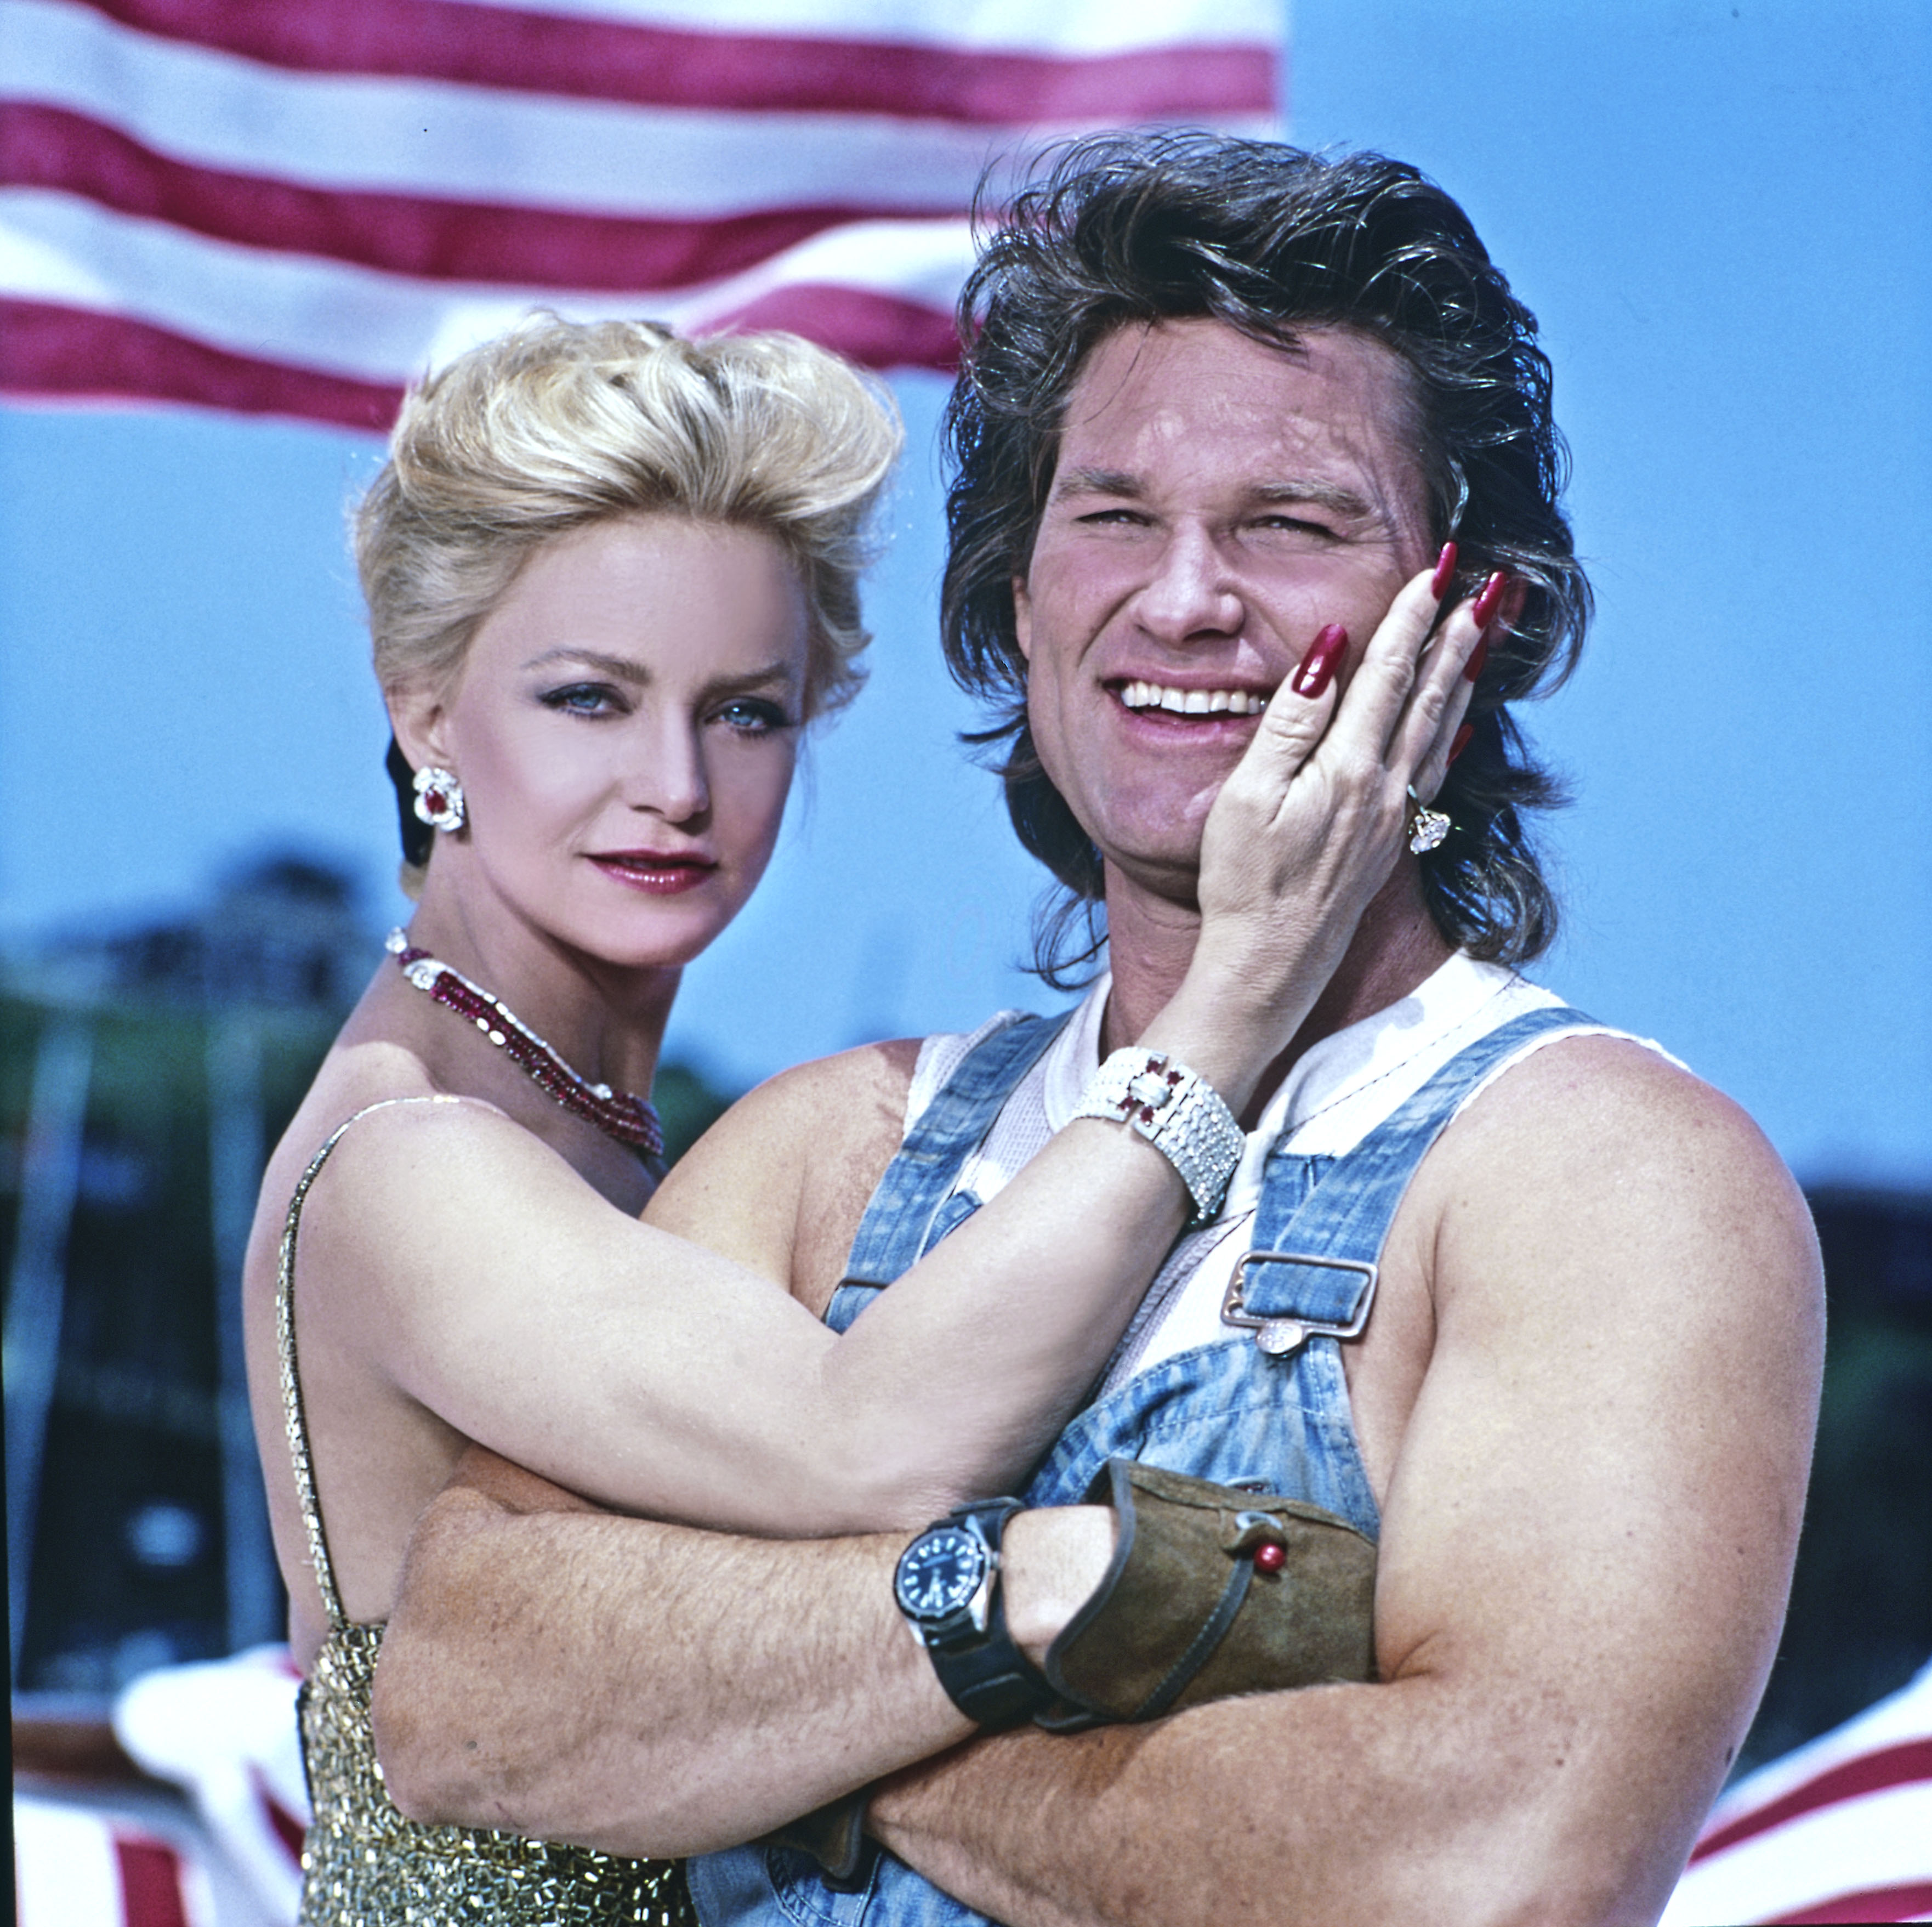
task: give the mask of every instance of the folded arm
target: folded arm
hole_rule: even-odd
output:
[[[564,1838],[630,1855],[680,1856],[736,1843],[969,1736],[973,1726],[949,1701],[893,1603],[890,1580],[904,1533],[800,1542],[751,1539],[605,1514],[489,1453],[473,1448],[418,1526],[376,1674],[374,1710],[379,1746],[392,1796],[411,1817]],[[1008,1616],[1016,1636],[1037,1656],[1097,1580],[1112,1547],[1109,1515],[1084,1507],[1024,1515],[1010,1526],[1006,1550]]]
[[[1597,1043],[1543,1052],[1479,1102],[1418,1177],[1430,1190],[1438,1338],[1388,1496],[1376,1604],[1382,1683],[1255,1697],[1196,1709],[1150,1729],[1109,1730],[1065,1742],[1028,1733],[986,1741],[890,1784],[872,1801],[873,1830],[934,1882],[1013,1927],[1279,1922],[1622,1923],[1654,1919],[1746,1726],[1776,1642],[1802,1505],[1820,1357],[1820,1301],[1816,1254],[1802,1201],[1757,1133],[1722,1098],[1653,1061],[1582,1076],[1626,1047]],[[1512,1085],[1537,1103],[1494,1103]]]

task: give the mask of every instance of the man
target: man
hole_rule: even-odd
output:
[[[951,1144],[952,1222],[1016,1169],[1066,1108],[1054,1085],[1136,1036],[1192,954],[1202,822],[1268,692],[1343,629],[1366,639],[1399,590],[1453,540],[1490,632],[1462,755],[1246,1127],[1255,1134],[1226,1214],[1178,1245],[1102,1387],[1027,1496],[1067,1503],[1110,1453],[1294,1491],[1379,1535],[1376,1682],[1237,1697],[1142,1725],[990,1736],[874,1786],[866,1823],[888,1850],[856,1895],[830,1889],[797,1854],[754,1846],[697,1863],[693,1885],[710,1919],[1012,1922],[1637,1921],[1655,1916],[1746,1725],[1774,1644],[1801,1508],[1821,1343],[1816,1252],[1795,1187],[1747,1119],[1653,1049],[1593,1028],[1504,971],[1547,944],[1554,914],[1519,812],[1552,799],[1506,708],[1562,674],[1582,637],[1588,599],[1556,499],[1562,464],[1534,327],[1448,197],[1396,164],[1181,135],[1102,141],[1072,152],[991,245],[968,296],[984,317],[956,395],[946,632],[956,672],[997,701],[1015,826],[1071,893],[1052,942],[1103,910],[1111,979]],[[425,1516],[379,1675],[377,1712],[392,1786],[411,1811],[661,1853],[720,1845],[968,1733],[895,1620],[888,1580],[902,1538],[772,1547],[589,1514],[514,1470],[482,1462]],[[884,1047],[788,1074],[742,1105],[652,1206],[656,1220],[774,1273],[840,1322],[917,1252],[904,1118],[982,1039]]]

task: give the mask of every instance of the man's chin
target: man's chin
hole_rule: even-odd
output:
[[[1123,853],[1102,850],[1109,899],[1115,898],[1124,890],[1136,896],[1192,914],[1198,914],[1201,845],[1198,836],[1187,846]]]

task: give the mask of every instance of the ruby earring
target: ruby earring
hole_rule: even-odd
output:
[[[461,786],[453,771],[430,765],[416,772],[412,782],[416,794],[413,812],[419,820],[437,830],[453,833],[462,827],[465,821],[464,800]]]

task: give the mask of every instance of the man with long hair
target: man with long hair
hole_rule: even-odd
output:
[[[1088,994],[1060,1026],[1003,1023],[788,1074],[733,1115],[652,1208],[670,1229],[768,1264],[838,1324],[1020,1170],[1184,971],[1197,939],[1202,825],[1274,691],[1354,677],[1370,638],[1419,594],[1483,626],[1468,715],[1438,791],[1415,799],[1406,852],[1253,1106],[1226,1199],[1176,1244],[1101,1384],[1023,1496],[1030,1505],[1079,1503],[1117,1460],[1287,1494],[1376,1542],[1373,1679],[1243,1694],[1132,1724],[992,1734],[872,1785],[844,1809],[874,1840],[842,1889],[794,1845],[741,1846],[693,1862],[692,1889],[711,1921],[1088,1922],[1646,1920],[1659,1911],[1747,1726],[1774,1648],[1801,1510],[1822,1343],[1816,1247],[1791,1179],[1747,1118],[1654,1047],[1592,1022],[1517,974],[1556,927],[1527,815],[1557,799],[1510,712],[1568,672],[1590,611],[1559,498],[1564,464],[1536,328],[1453,200],[1396,161],[1174,134],[1104,138],[1064,152],[992,235],[966,296],[967,352],[953,402],[944,637],[955,674],[986,699],[1014,827],[1064,892],[1040,931],[1043,969]],[[860,1787],[868,1745],[919,1726],[922,1656],[887,1639],[899,1541],[768,1546],[584,1513],[508,1468],[481,1463],[426,1515],[377,1687],[391,1781],[411,1811],[654,1852],[691,1852],[734,1836],[700,1820],[755,1779],[801,1808]],[[1073,1654],[1014,1631],[1060,1702],[1079,1697]],[[1127,1067],[1120,1114],[1160,1103],[1157,1068]],[[950,1697],[970,1705],[904,1585]],[[1135,1713],[1174,1704],[1157,1675]]]

